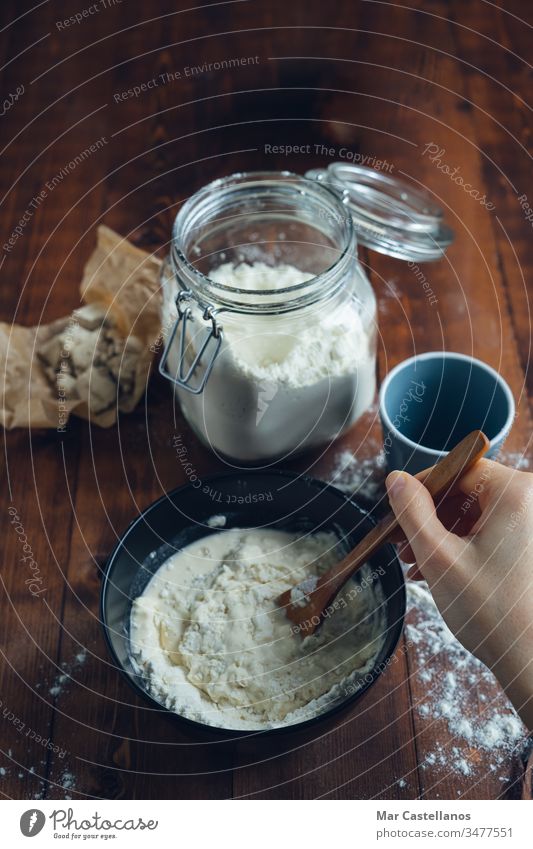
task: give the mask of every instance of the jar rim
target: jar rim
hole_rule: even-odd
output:
[[[351,214],[338,195],[330,187],[291,171],[263,171],[237,172],[211,181],[188,198],[177,214],[172,228],[171,257],[173,268],[190,275],[189,281],[203,294],[210,296],[217,292],[216,299],[226,301],[225,307],[251,311],[252,304],[233,300],[232,296],[245,295],[249,298],[252,293],[257,299],[257,305],[261,310],[269,306],[275,306],[278,313],[283,306],[283,302],[274,304],[264,302],[269,297],[297,299],[286,305],[285,309],[296,309],[304,305],[298,295],[302,294],[305,302],[310,299],[304,295],[307,289],[314,300],[318,300],[316,290],[320,288],[325,298],[331,294],[330,290],[356,251],[355,230]],[[219,283],[197,269],[180,246],[186,226],[194,212],[207,207],[215,195],[226,190],[230,192],[242,187],[284,190],[286,194],[301,195],[315,200],[330,208],[332,215],[337,218],[342,227],[343,241],[334,262],[318,274],[312,274],[306,281],[282,288],[253,291]]]

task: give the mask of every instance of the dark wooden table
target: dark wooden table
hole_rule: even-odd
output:
[[[38,4],[3,0],[0,48],[4,104],[2,118],[2,244],[43,187],[83,150],[103,138],[99,151],[69,171],[32,213],[12,251],[1,254],[2,319],[30,325],[63,316],[79,304],[78,288],[83,266],[94,244],[96,226],[102,221],[147,249],[164,248],[179,203],[208,180],[237,170],[289,168],[298,172],[339,159],[341,149],[383,161],[435,192],[457,234],[446,259],[424,269],[438,302],[434,305],[407,264],[362,250],[380,305],[379,375],[413,352],[444,347],[478,356],[502,371],[518,401],[518,416],[505,448],[507,463],[530,453],[531,417],[526,390],[531,387],[528,283],[533,270],[533,232],[521,196],[533,203],[530,148],[533,14],[521,0],[376,2],[288,3],[277,0],[207,3],[191,11],[172,0],[146,4],[114,0],[83,4],[52,0]],[[440,772],[424,759],[437,742],[452,743],[445,723],[424,724],[412,706],[423,694],[406,648],[339,728],[297,747],[287,742],[259,753],[251,746],[196,744],[146,709],[113,668],[103,642],[98,613],[101,570],[109,551],[128,522],[165,490],[185,482],[171,443],[175,430],[168,388],[154,375],[146,402],[108,431],[73,418],[66,435],[53,432],[4,432],[0,641],[0,794],[16,798],[114,797],[395,798],[492,798],[517,792],[511,781],[517,765],[510,756],[503,781],[487,767],[474,779]],[[375,411],[327,453],[292,464],[326,477],[341,447],[365,456],[380,443]],[[28,594],[19,541],[9,524],[8,507],[15,506],[47,587],[40,600]],[[222,468],[179,420],[194,466],[204,475]],[[309,145],[295,155],[273,154],[268,145]],[[448,174],[423,151],[430,142],[439,146]],[[449,174],[456,168],[473,189],[469,194]],[[79,22],[64,22],[82,8],[91,9]],[[122,94],[136,85],[141,93]]]

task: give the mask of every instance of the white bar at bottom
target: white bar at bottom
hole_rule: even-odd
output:
[[[274,846],[290,847],[321,846],[340,844],[348,849],[369,846],[420,849],[452,847],[529,847],[531,843],[531,805],[518,801],[437,801],[400,802],[396,801],[261,801],[257,800],[177,801],[139,800],[36,801],[34,808],[28,801],[1,801],[2,846],[13,847],[34,845],[38,847],[69,845],[148,846],[193,846],[197,849],[231,844],[231,849],[270,849]],[[28,844],[33,836],[36,843]]]

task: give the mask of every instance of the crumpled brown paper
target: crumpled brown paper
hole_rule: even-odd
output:
[[[153,355],[151,350],[160,333],[159,259],[136,247],[107,227],[101,225],[97,231],[97,244],[86,265],[80,287],[80,293],[84,303],[97,303],[105,306],[111,319],[124,338],[135,335],[143,344],[143,352],[137,360],[133,390],[131,394],[100,414],[91,414],[86,402],[76,399],[63,399],[58,396],[57,386],[50,383],[36,352],[46,341],[66,327],[71,320],[69,316],[39,327],[25,327],[0,322],[0,423],[7,429],[18,427],[49,428],[62,429],[71,413],[86,419],[102,427],[108,427],[115,423],[118,411],[129,412],[135,407],[144,392]]]

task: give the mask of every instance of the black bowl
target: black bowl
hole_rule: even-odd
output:
[[[375,524],[365,510],[332,486],[305,476],[277,470],[223,474],[200,481],[197,477],[185,486],[172,491],[155,502],[130,524],[109,558],[105,571],[101,593],[101,617],[106,641],[114,661],[136,692],[149,702],[151,706],[200,737],[207,735],[216,738],[269,736],[298,732],[326,721],[355,703],[387,667],[401,635],[405,611],[405,585],[401,567],[393,547],[386,544],[370,561],[372,568],[379,571],[379,580],[383,590],[387,627],[384,641],[373,668],[364,678],[360,688],[322,714],[300,723],[257,731],[234,730],[204,725],[169,711],[151,697],[146,690],[142,678],[135,670],[129,658],[129,619],[132,602],[141,593],[156,570],[174,551],[202,537],[220,530],[206,524],[212,515],[224,515],[227,527],[270,527],[292,531],[334,531],[345,546],[352,548]]]

